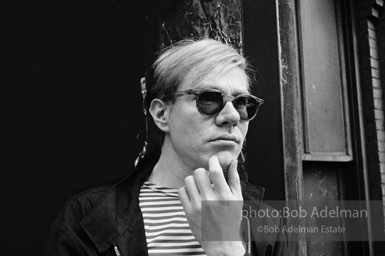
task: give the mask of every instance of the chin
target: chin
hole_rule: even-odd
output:
[[[234,154],[234,152],[224,151],[217,153],[217,155],[219,159],[220,164],[223,170],[224,169],[228,169],[228,167],[230,164],[232,160],[236,160],[237,159],[239,154]]]
[[[226,169],[227,170],[232,160],[237,160],[239,153],[240,152],[228,151],[210,151],[212,152],[207,152],[203,155],[201,155],[200,160],[199,159],[197,163],[196,161],[196,168],[198,168],[202,167],[208,169],[208,164],[209,158],[213,155],[217,155],[219,159],[219,163],[220,163],[222,169]]]

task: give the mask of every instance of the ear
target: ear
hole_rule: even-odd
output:
[[[168,132],[169,130],[168,122],[169,116],[169,112],[170,108],[166,103],[159,99],[154,99],[151,103],[149,110],[149,111],[152,116],[155,123],[160,130],[164,132]]]

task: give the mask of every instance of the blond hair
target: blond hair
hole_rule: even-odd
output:
[[[211,39],[204,39],[199,41],[189,40],[184,40],[171,47],[164,50],[153,65],[153,82],[149,91],[152,99],[157,98],[167,100],[167,96],[177,91],[178,86],[186,79],[188,78],[191,85],[197,84],[208,75],[220,75],[227,72],[232,69],[237,68],[241,69],[244,73],[246,79],[249,84],[248,64],[245,58],[237,52],[237,50],[230,46]],[[168,98],[173,100],[173,97]]]

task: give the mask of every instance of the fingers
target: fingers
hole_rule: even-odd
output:
[[[237,198],[241,199],[242,197],[241,187],[239,174],[237,170],[237,166],[238,162],[237,160],[233,160],[230,165],[228,171],[228,184],[232,192]]]
[[[201,198],[201,196],[197,185],[194,177],[192,176],[187,176],[185,179],[185,188],[189,197],[191,203],[193,207],[197,207],[200,208]]]
[[[202,197],[202,199],[208,199],[214,192],[213,188],[208,175],[208,171],[207,170],[203,168],[200,168],[194,171],[194,175],[195,181],[197,185],[199,190]]]
[[[192,206],[186,189],[184,185],[183,187],[180,188],[178,192],[179,192],[179,197],[182,203],[182,205],[186,213],[188,213],[192,211]]]
[[[203,168],[199,168],[195,170],[193,175],[187,176],[185,179],[185,186],[179,190],[180,198],[184,207],[201,208],[201,200],[212,200],[218,196],[220,197],[216,199],[231,198],[235,198],[232,200],[242,200],[242,195],[239,175],[237,169],[237,161],[235,160],[231,161],[228,170],[228,181],[227,183],[217,156],[215,154],[209,158],[209,172]]]
[[[214,185],[214,190],[218,193],[224,195],[227,193],[231,192],[227,183],[225,179],[223,171],[221,167],[217,156],[215,155],[214,155],[209,158],[209,176],[210,180]]]

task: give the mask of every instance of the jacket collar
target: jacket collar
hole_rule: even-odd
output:
[[[154,164],[142,164],[137,167],[126,177],[121,181],[112,187],[108,193],[104,197],[83,219],[80,224],[100,253],[105,251],[127,231],[131,233],[134,229],[136,221],[141,213],[139,205],[139,199],[140,187],[152,171]],[[244,201],[250,203],[259,207],[264,193],[264,188],[252,184],[241,182],[242,192]]]
[[[141,186],[153,169],[153,165],[143,165],[136,168],[133,168],[132,172],[121,181],[113,186],[105,196],[83,219],[80,224],[97,248],[100,253],[106,251],[124,232],[133,230],[135,221],[140,213],[139,202],[138,198]]]

